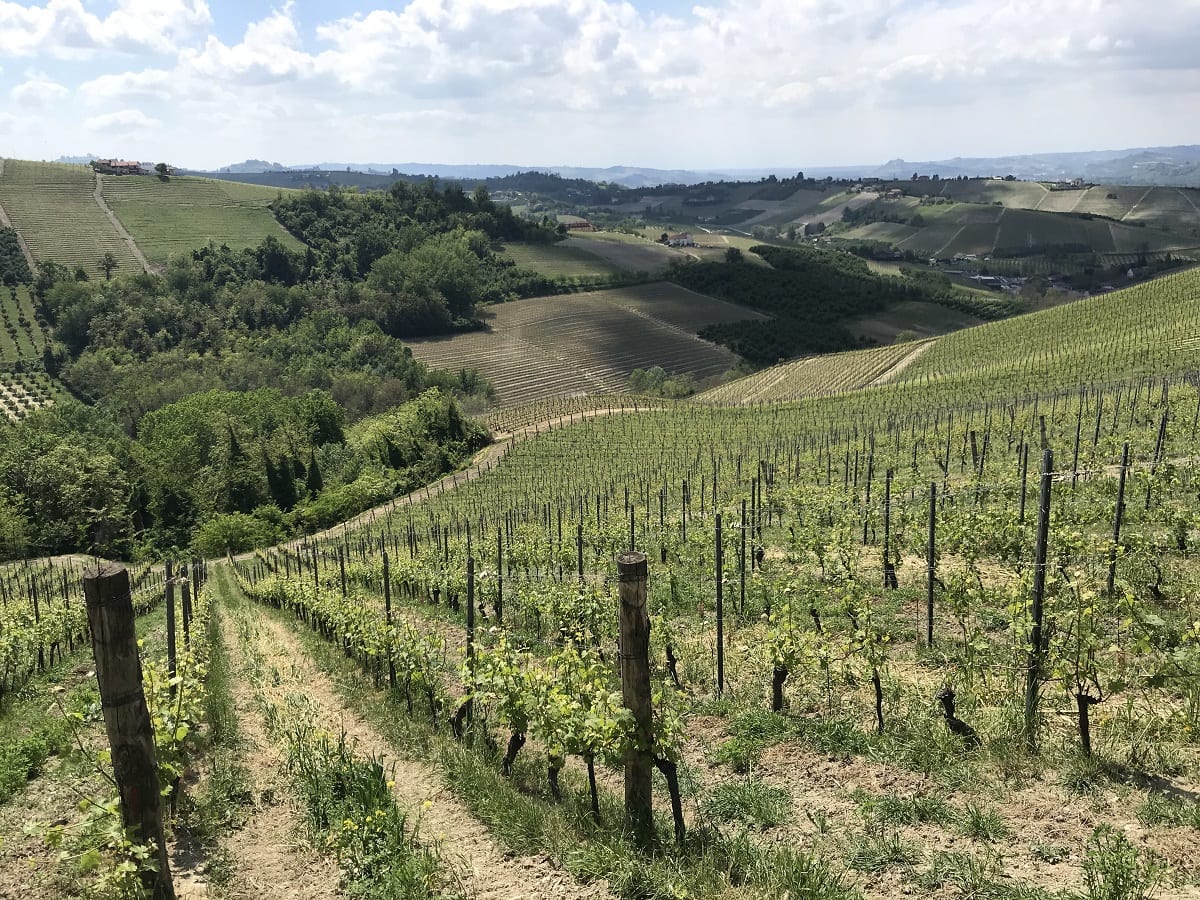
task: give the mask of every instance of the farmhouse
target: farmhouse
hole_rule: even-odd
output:
[[[138,161],[126,161],[114,159],[98,159],[91,162],[91,166],[98,174],[117,175],[142,175],[147,173]]]
[[[696,246],[692,236],[688,233],[676,233],[668,236],[667,245],[673,247],[692,247]]]

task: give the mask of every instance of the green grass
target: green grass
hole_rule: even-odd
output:
[[[274,236],[292,250],[302,249],[303,245],[279,226],[267,205],[278,193],[273,189],[192,177],[173,177],[165,182],[154,176],[123,177],[108,177],[104,181],[104,198],[151,263],[165,264],[172,255],[204,246],[210,242],[237,250],[257,246],[266,236]]]
[[[743,780],[729,781],[717,785],[704,800],[701,807],[703,813],[719,822],[739,821],[752,827],[767,828],[782,824],[791,818],[792,799],[787,790],[766,783],[758,779],[751,777]]]

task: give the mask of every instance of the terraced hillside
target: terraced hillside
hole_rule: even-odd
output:
[[[95,176],[90,167],[6,159],[0,172],[0,203],[36,260],[50,260],[72,268],[81,267],[92,277],[102,277],[97,263],[105,253],[112,253],[118,263],[114,276],[142,271],[135,253],[97,202]]]
[[[431,366],[452,369],[476,367],[496,385],[499,405],[506,406],[542,398],[623,391],[631,371],[659,365],[670,373],[690,373],[700,379],[718,375],[736,365],[739,359],[732,352],[697,338],[694,331],[707,325],[763,317],[747,309],[700,295],[671,284],[657,283],[643,287],[522,300],[489,308],[489,331],[412,342],[413,355]]]
[[[886,382],[895,377],[930,347],[932,341],[921,341],[884,346],[858,351],[809,357],[770,367],[754,374],[719,386],[696,396],[698,401],[723,405],[743,405],[791,401],[842,393]]]
[[[303,249],[303,245],[280,226],[268,207],[280,191],[271,188],[192,177],[173,177],[165,182],[154,176],[102,177],[102,192],[104,199],[152,264],[164,264],[174,254],[205,246],[210,241],[237,249],[257,246],[266,236],[274,236],[292,249]]]

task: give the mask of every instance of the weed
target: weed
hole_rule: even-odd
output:
[[[911,866],[920,860],[920,851],[910,843],[904,840],[898,831],[874,833],[868,832],[851,839],[847,854],[847,862],[850,868],[865,872],[878,872],[894,866]]]
[[[1145,825],[1181,825],[1200,829],[1200,804],[1191,803],[1159,793],[1151,793],[1136,809],[1137,818]]]
[[[1063,845],[1039,843],[1030,846],[1030,854],[1033,859],[1049,864],[1058,864],[1070,857],[1070,848]]]
[[[944,799],[935,795],[915,795],[907,798],[895,795],[883,795],[861,801],[860,808],[862,812],[881,824],[908,824],[929,823],[940,824],[953,820],[954,812]]]
[[[790,795],[785,789],[771,786],[758,779],[752,777],[744,780],[723,783],[712,790],[701,806],[703,813],[718,821],[725,822],[738,820],[752,826],[763,828],[779,825],[790,818],[792,802]]]
[[[959,821],[959,826],[963,833],[973,839],[988,842],[994,842],[1006,838],[1010,832],[1001,815],[997,811],[969,801],[964,809]]]
[[[1124,835],[1106,824],[1096,828],[1090,837],[1083,865],[1085,880],[1085,900],[1150,900],[1156,888],[1166,875],[1166,868],[1153,852],[1138,850]]]

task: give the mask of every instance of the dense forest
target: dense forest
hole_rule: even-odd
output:
[[[759,310],[774,317],[766,321],[749,320],[710,326],[700,332],[701,337],[721,343],[753,363],[766,366],[794,356],[848,350],[870,343],[856,338],[845,324],[850,320],[907,301],[921,301],[950,307],[986,318],[999,318],[1017,311],[1011,302],[974,299],[955,289],[944,275],[907,271],[900,277],[873,273],[864,260],[852,254],[800,245],[789,247],[757,245],[750,249],[770,265],[752,265],[734,251],[725,262],[692,263],[672,267],[672,278],[685,287]]]
[[[842,323],[848,318],[876,311],[903,300],[925,299],[925,292],[918,286],[901,279],[879,276],[869,271],[865,262],[855,256],[806,247],[786,248],[759,245],[750,249],[771,265],[755,265],[735,257],[729,261],[683,265],[674,269],[672,277],[683,286],[771,314],[776,318],[766,321],[746,321],[710,326],[699,333],[702,337],[725,345],[752,362],[766,365],[797,355],[848,350],[861,344]]]
[[[556,289],[555,281],[518,269],[491,249],[500,240],[555,241],[555,229],[517,219],[480,190],[469,196],[456,188],[399,184],[382,193],[308,192],[277,202],[276,216],[309,247],[298,254],[273,237],[246,251],[210,245],[175,257],[162,273],[92,280],[47,260],[31,280],[15,241],[0,233],[0,258],[7,280],[29,281],[50,331],[42,362],[78,398],[0,428],[0,541],[6,554],[94,551],[117,556],[144,556],[187,547],[207,555],[250,547],[332,524],[453,470],[488,438],[464,417],[458,403],[482,405],[491,389],[476,371],[433,371],[414,359],[401,338],[474,327],[477,305]]]

